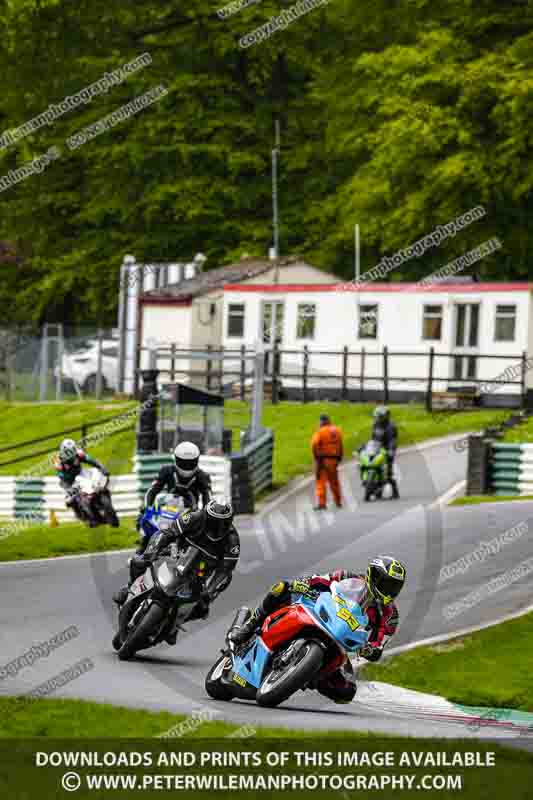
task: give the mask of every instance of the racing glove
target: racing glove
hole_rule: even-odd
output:
[[[290,584],[289,589],[292,593],[305,594],[309,593],[311,587],[310,583],[306,580],[298,579],[294,579]]]
[[[359,656],[360,656],[371,662],[377,662],[381,658],[382,654],[383,648],[376,643],[367,643],[364,647],[359,650]]]

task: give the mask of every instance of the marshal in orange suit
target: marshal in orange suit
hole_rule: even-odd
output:
[[[320,417],[320,427],[314,434],[311,441],[312,452],[315,461],[316,491],[318,503],[316,510],[326,509],[326,488],[328,483],[337,507],[342,507],[341,491],[338,474],[338,466],[343,456],[343,447],[342,430],[331,423],[330,418],[324,413]]]

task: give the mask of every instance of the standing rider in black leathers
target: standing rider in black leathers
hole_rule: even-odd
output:
[[[60,446],[59,457],[55,462],[55,466],[61,487],[67,492],[66,506],[72,508],[77,518],[84,522],[88,520],[90,528],[98,525],[98,521],[94,519],[91,509],[85,506],[80,494],[75,491],[74,484],[76,478],[80,475],[83,465],[93,466],[100,470],[108,478],[110,472],[98,461],[87,454],[83,449],[79,448],[73,439],[64,439]],[[119,526],[117,521],[113,527]]]
[[[186,550],[190,546],[197,546],[206,556],[206,568],[205,581],[208,590],[201,595],[201,600],[188,620],[207,617],[210,603],[230,585],[233,573],[240,556],[240,541],[239,536],[233,524],[233,509],[230,503],[210,500],[204,508],[194,511],[186,510],[176,519],[171,528],[154,539],[143,554],[134,556],[130,561],[130,579],[128,587],[123,587],[113,598],[116,603],[121,605],[126,601],[128,588],[147,568],[160,552],[169,546],[172,542],[176,542],[181,549]]]
[[[186,506],[197,507],[200,499],[202,500],[202,506],[206,507],[211,498],[211,480],[209,475],[198,467],[200,453],[199,448],[191,442],[182,442],[175,449],[173,454],[174,464],[162,467],[146,494],[137,519],[137,530],[140,530],[140,522],[146,508],[152,506],[157,495],[165,489],[174,496],[184,497]],[[148,539],[144,543],[145,547]]]
[[[393,494],[393,498],[398,499],[400,495],[394,473],[394,463],[397,447],[397,430],[396,425],[391,421],[389,409],[384,406],[380,406],[375,409],[373,414],[374,420],[371,438],[378,441],[387,451],[387,472],[386,479],[391,485]]]

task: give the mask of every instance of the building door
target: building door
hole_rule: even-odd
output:
[[[265,352],[265,375],[272,375],[273,365],[273,353],[274,343],[278,348],[282,348],[283,338],[284,312],[284,301],[263,301],[262,326],[262,333]],[[280,372],[279,354],[276,366],[276,374]]]
[[[480,309],[479,303],[456,303],[455,308],[455,321],[453,359],[453,381],[465,381],[477,379],[477,370],[479,350],[479,331]]]

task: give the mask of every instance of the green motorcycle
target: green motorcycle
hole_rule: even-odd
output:
[[[377,440],[370,440],[359,453],[360,471],[361,479],[365,494],[364,501],[370,501],[372,497],[381,500],[385,483],[385,473],[387,454],[385,449]]]

